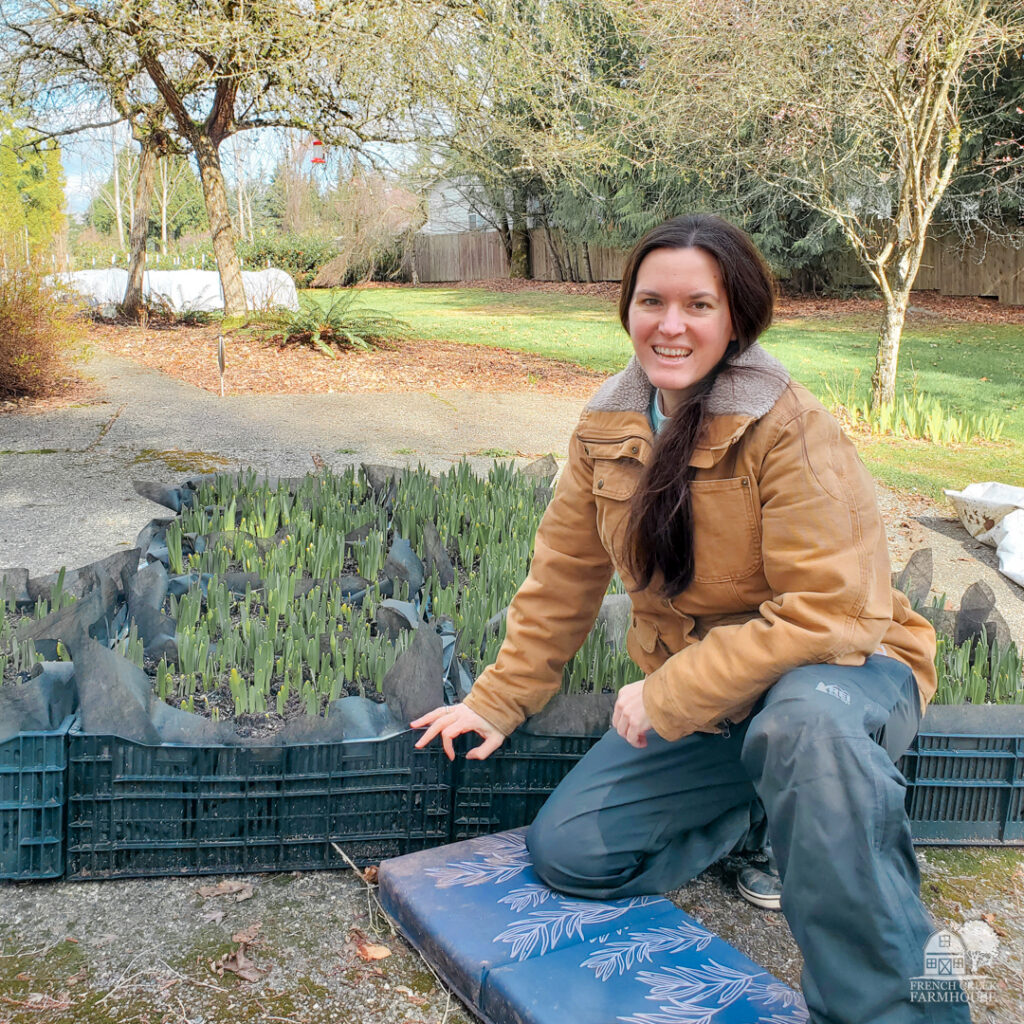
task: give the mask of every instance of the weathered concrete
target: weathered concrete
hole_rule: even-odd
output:
[[[177,482],[198,472],[243,466],[278,475],[301,474],[314,469],[313,454],[335,468],[362,461],[425,465],[436,472],[465,457],[481,470],[492,462],[491,453],[521,453],[530,458],[551,452],[562,456],[583,403],[550,395],[487,394],[465,391],[401,394],[330,394],[299,396],[216,396],[123,360],[101,355],[89,367],[105,387],[101,402],[89,406],[36,414],[0,416],[0,566],[27,566],[34,575],[86,563],[134,541],[139,529],[162,509],[134,493],[132,478]]]

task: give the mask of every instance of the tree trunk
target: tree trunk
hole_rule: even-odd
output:
[[[244,241],[247,237],[246,229],[245,206],[245,192],[238,149],[237,145],[233,152],[236,182],[236,193],[238,216],[238,237]]]
[[[901,288],[885,294],[885,311],[877,348],[875,369],[872,378],[872,407],[877,408],[881,405],[891,403],[894,399],[899,349],[909,298],[909,288]]]
[[[512,240],[511,232],[506,222],[499,219],[497,225],[497,229],[502,242],[507,262],[509,266],[511,275],[511,270],[513,257]]]
[[[252,190],[246,190],[246,205],[247,221],[248,239],[250,243],[253,243],[255,238],[254,233],[252,206]]]
[[[162,255],[166,256],[168,248],[168,229],[169,179],[170,169],[168,164],[169,158],[165,156],[161,163],[161,188],[160,192],[161,220],[161,237],[160,246]]]
[[[570,271],[570,279],[574,282],[579,282],[581,278],[579,271],[579,253],[575,246],[568,243],[566,245],[566,261]]]
[[[550,255],[553,261],[558,281],[565,282],[565,276],[562,262],[559,255],[553,239],[549,224],[545,218],[543,228]]]
[[[221,167],[218,148],[207,134],[197,134],[194,141],[194,149],[197,157],[214,250],[224,295],[224,314],[229,317],[246,317],[247,309],[240,264],[234,245],[235,237],[228,206],[226,189]]]
[[[119,247],[122,252],[125,248],[125,244],[120,179],[120,166],[119,155],[117,151],[116,138],[112,141],[113,163],[113,181],[115,218]]]
[[[584,241],[582,244],[582,249],[587,283],[593,283],[594,279],[588,243]]]
[[[143,141],[134,198],[130,240],[131,257],[128,272],[128,281],[120,312],[131,320],[139,320],[144,314],[143,290],[147,233],[157,154],[152,144]]]
[[[245,197],[242,185],[239,183],[237,190],[238,228],[238,235],[243,240],[247,239],[245,213]]]
[[[531,277],[529,242],[525,212],[525,204],[522,193],[517,190],[513,193],[512,211],[511,248],[509,266],[509,277],[513,279],[527,279]]]

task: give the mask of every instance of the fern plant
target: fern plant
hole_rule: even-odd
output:
[[[338,358],[336,349],[352,349],[367,350],[373,347],[386,347],[389,343],[402,340],[408,335],[410,325],[386,312],[356,305],[356,294],[352,289],[340,293],[326,306],[306,296],[300,297],[299,311],[284,310],[273,316],[269,323],[281,346],[288,344],[307,344],[330,358]]]

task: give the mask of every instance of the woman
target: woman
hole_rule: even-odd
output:
[[[417,747],[440,735],[449,758],[454,737],[472,730],[484,740],[466,756],[482,760],[558,690],[563,667],[591,629],[611,575],[617,569],[631,594],[633,613],[627,648],[645,676],[619,690],[609,733],[583,758],[546,803],[527,835],[535,870],[551,887],[570,894],[601,899],[667,891],[681,886],[719,858],[752,842],[763,812],[783,885],[781,905],[805,959],[803,990],[813,1021],[826,1023],[969,1020],[966,1008],[912,1005],[908,979],[923,972],[923,946],[934,926],[919,899],[919,876],[904,807],[904,783],[893,763],[908,746],[935,687],[933,630],[891,586],[885,535],[870,477],[834,418],[755,341],[771,322],[774,288],[770,271],[746,234],[719,218],[695,214],[661,224],[640,240],[624,267],[619,312],[636,352],[626,369],[606,382],[586,407],[570,442],[569,459],[537,533],[530,574],[508,609],[506,637],[495,664],[484,671],[463,704],[437,709],[411,724],[427,728]]]

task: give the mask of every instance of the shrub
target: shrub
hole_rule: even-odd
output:
[[[333,241],[314,235],[269,235],[257,237],[254,241],[236,240],[236,250],[243,270],[263,270],[269,265],[284,270],[292,276],[298,287],[307,287],[320,268],[338,255],[338,249]],[[165,256],[151,248],[147,251],[146,270],[179,270],[202,269],[216,272],[217,264],[209,236],[191,236],[177,241]],[[129,251],[118,248],[115,240],[89,234],[76,243],[73,250],[74,269],[104,268],[110,266],[127,268],[130,260]]]
[[[253,242],[242,241],[237,244],[237,250],[245,269],[259,270],[265,268],[269,260],[270,266],[282,269],[291,274],[298,288],[309,287],[310,283],[321,267],[338,254],[337,246],[329,239],[314,235],[269,235],[257,237]]]
[[[409,281],[407,250],[407,235],[399,235],[381,241],[370,248],[341,253],[322,266],[309,286],[316,288],[331,288],[346,287],[365,281]]]
[[[66,350],[84,335],[76,307],[59,296],[40,273],[30,268],[0,272],[0,398],[39,397],[62,386],[67,380]]]

